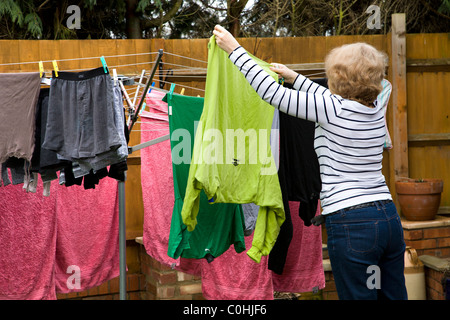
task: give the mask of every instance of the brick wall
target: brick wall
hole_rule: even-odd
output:
[[[57,299],[87,300],[120,300],[119,287],[120,289],[119,281],[119,277],[118,277],[105,282],[99,286],[84,291],[78,292],[73,292],[65,294],[57,294]],[[145,289],[145,277],[139,273],[134,274],[127,274],[127,300],[139,300],[142,298],[142,294]]]
[[[445,273],[434,270],[431,268],[426,267],[425,270],[425,276],[426,290],[427,300],[445,300],[445,295],[444,288],[442,282]]]
[[[450,257],[450,217],[437,216],[436,220],[419,222],[403,220],[404,234],[406,245],[416,249],[418,255],[428,255],[445,258],[446,257]]]
[[[427,255],[418,256],[419,258],[425,266],[425,280],[427,299],[430,300],[445,300],[446,291],[445,293],[446,280],[450,277],[450,258],[441,258],[434,256]]]
[[[330,269],[329,271],[325,271],[325,287],[322,291],[323,300],[339,300],[333,275],[333,274]]]
[[[141,269],[144,276],[145,288],[142,294],[142,299],[147,300],[203,300],[201,278],[186,273],[171,269],[171,267],[162,264],[158,261],[147,254],[143,245],[141,245]]]

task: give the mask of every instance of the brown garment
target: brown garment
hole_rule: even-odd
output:
[[[5,162],[8,158],[13,157],[25,159],[31,161],[34,148],[34,140],[36,110],[37,100],[39,96],[40,88],[40,73],[0,73],[0,163]]]

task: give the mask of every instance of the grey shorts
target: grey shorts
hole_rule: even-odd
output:
[[[57,153],[65,159],[71,160],[92,158],[100,154],[117,149],[122,145],[114,119],[114,98],[110,73],[105,73],[103,67],[76,73],[59,71],[57,78],[53,72],[50,89],[46,133],[45,140],[42,147]]]

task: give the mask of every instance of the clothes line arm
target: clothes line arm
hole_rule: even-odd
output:
[[[138,117],[140,111],[142,107],[146,94],[148,91],[152,82],[154,76],[161,60],[163,54],[163,50],[161,49],[160,48],[154,67],[153,67],[151,75],[147,82],[145,89],[137,107],[135,112],[132,116],[132,121],[129,127],[129,128],[130,133]]]
[[[128,147],[128,153],[130,154],[136,151],[152,145],[162,142],[169,139],[170,137],[170,135],[168,134],[163,136],[162,136],[152,140],[139,144],[134,146]]]

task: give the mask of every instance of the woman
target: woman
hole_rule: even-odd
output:
[[[338,293],[340,299],[407,299],[404,275],[404,256],[405,246],[400,219],[381,171],[383,147],[385,139],[384,112],[376,100],[381,90],[386,64],[386,56],[371,46],[363,43],[345,45],[331,51],[324,61],[329,89],[321,86],[282,65],[273,64],[272,70],[293,86],[291,90],[280,85],[254,62],[233,36],[221,26],[216,26],[213,32],[218,45],[229,54],[229,58],[241,71],[260,97],[281,111],[316,123],[314,143],[320,166],[322,185],[320,198],[327,231],[329,256]]]

